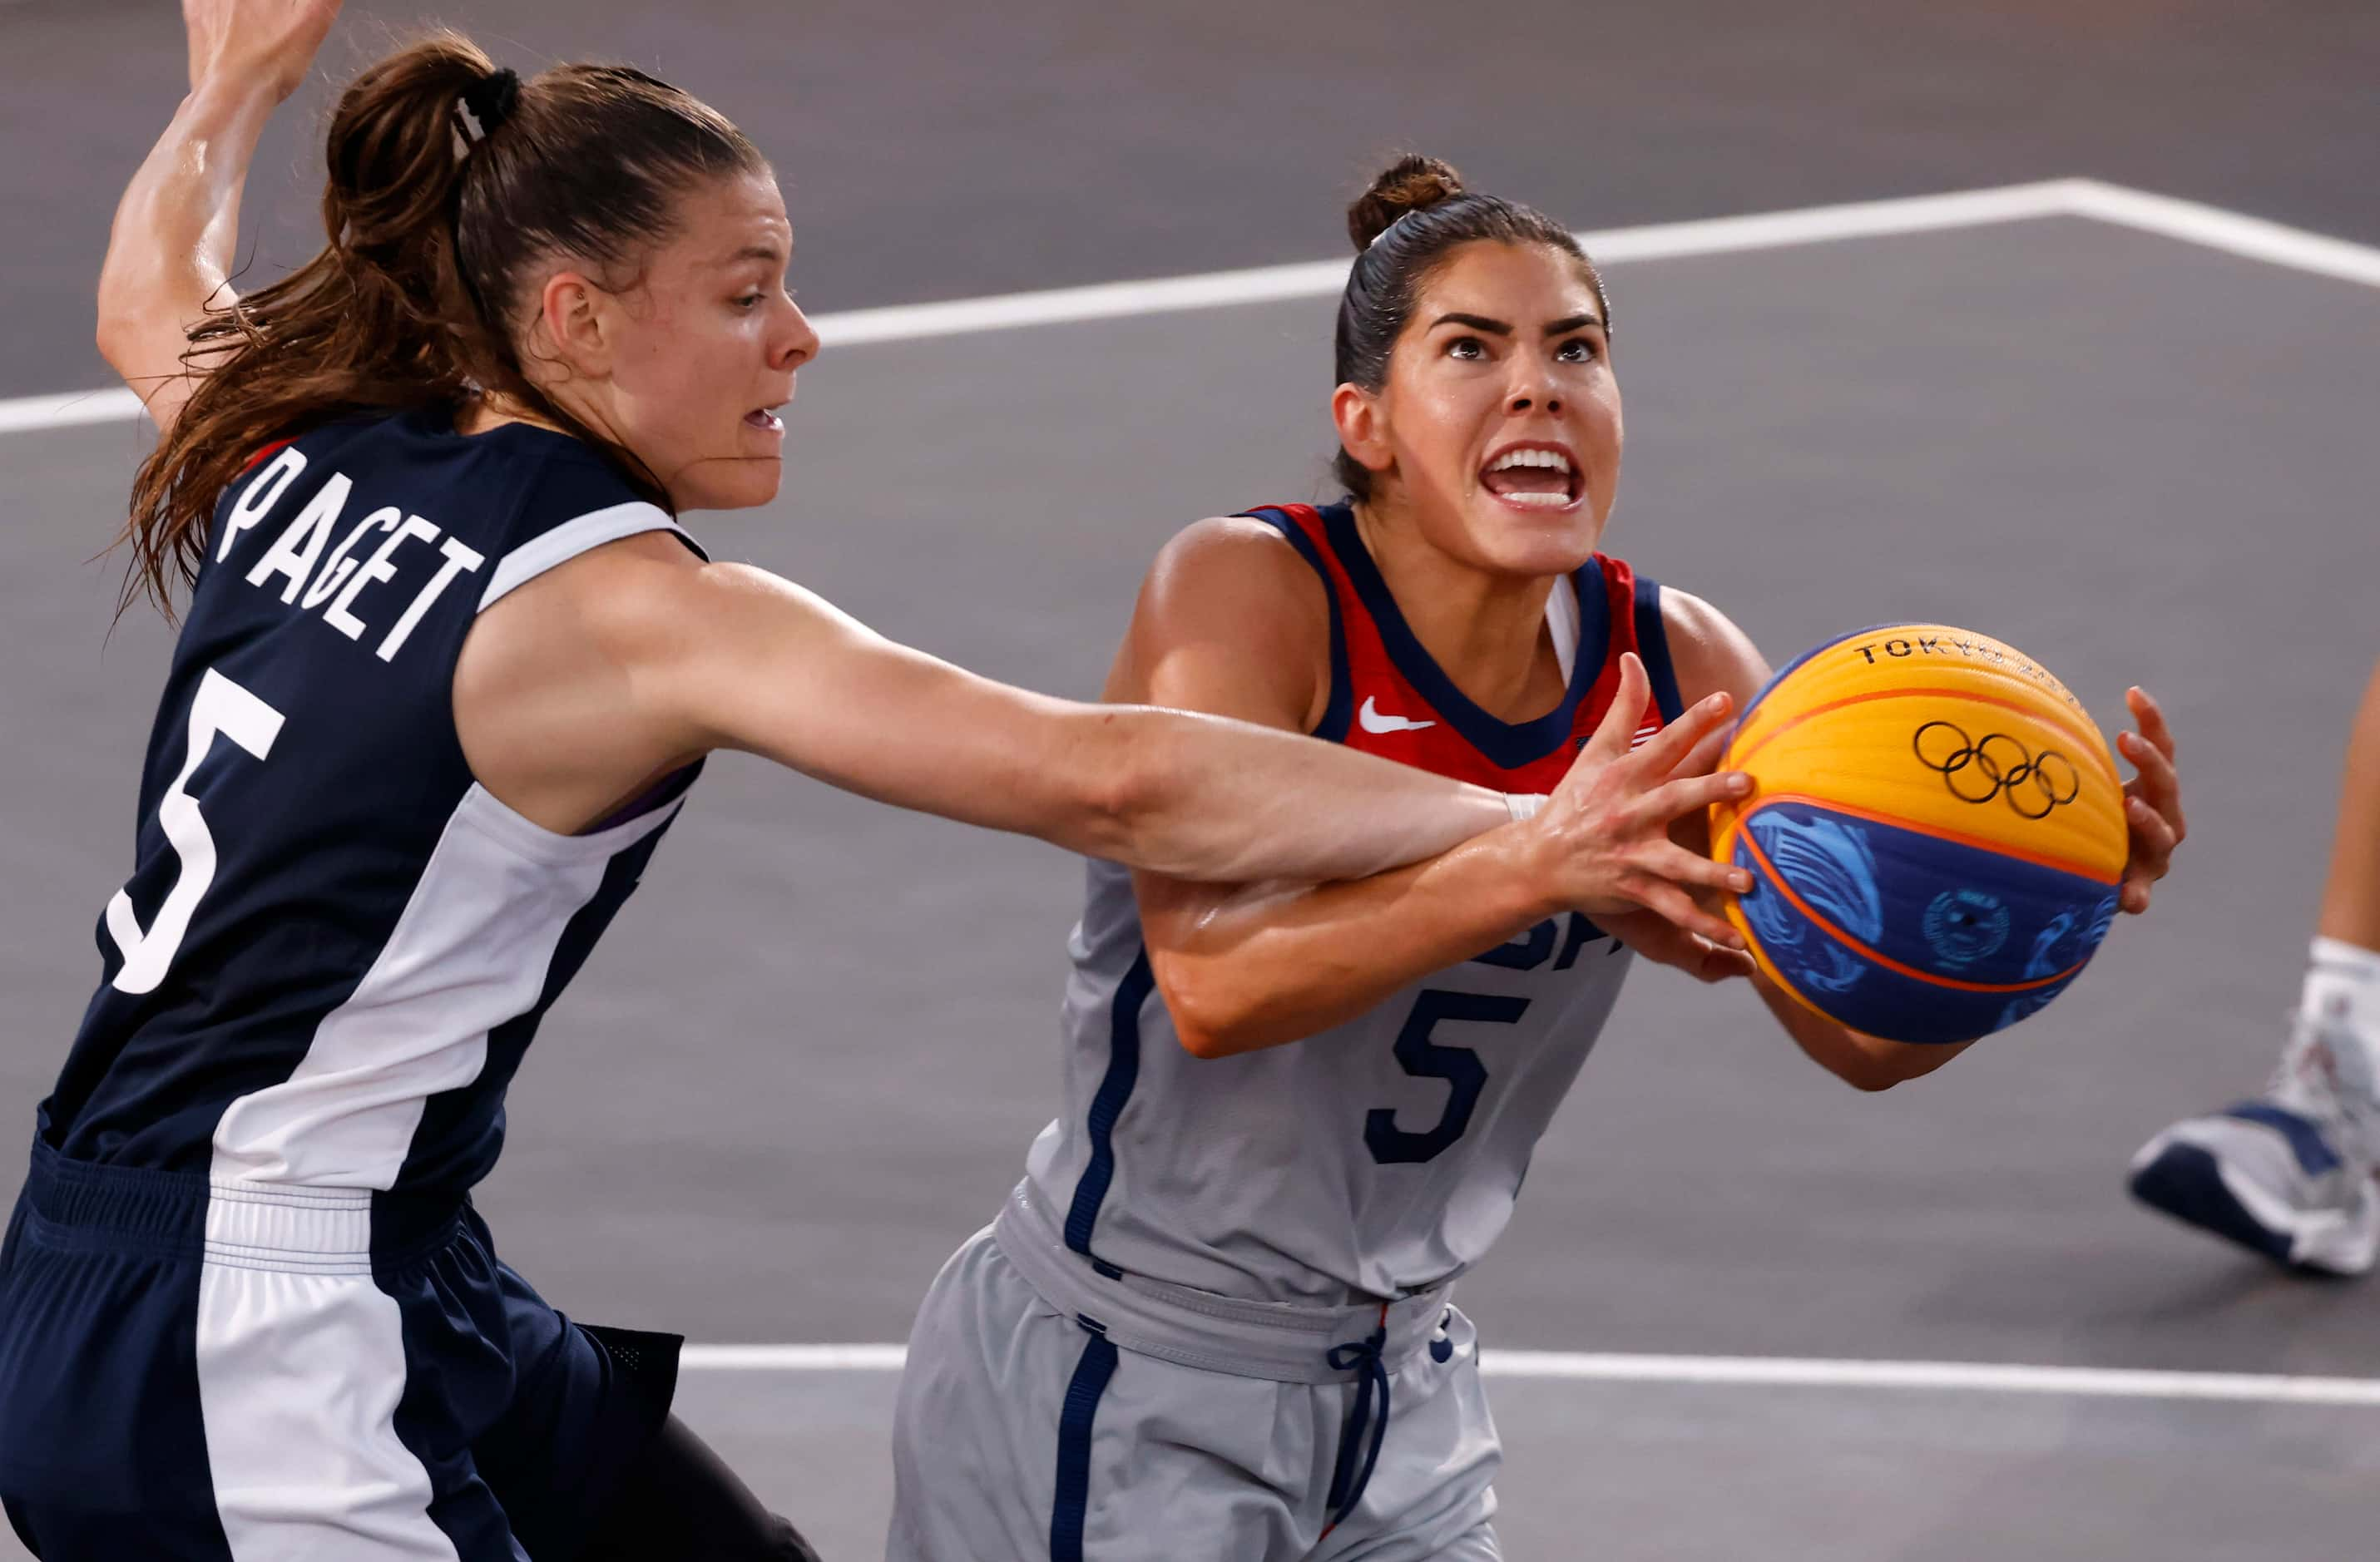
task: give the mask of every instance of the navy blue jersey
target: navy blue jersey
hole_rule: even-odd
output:
[[[43,1118],[44,1139],[71,1158],[306,1186],[458,1193],[486,1174],[501,1147],[504,1092],[537,1025],[632,888],[695,772],[684,770],[631,817],[577,836],[559,836],[517,815],[474,781],[452,711],[454,669],[475,616],[513,589],[589,548],[644,531],[683,532],[602,458],[570,437],[516,423],[468,438],[442,410],[340,420],[265,453],[220,501],[147,752],[134,870],[100,919],[103,978]]]

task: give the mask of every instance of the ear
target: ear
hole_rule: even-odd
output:
[[[1393,453],[1388,437],[1387,418],[1376,394],[1344,381],[1333,391],[1331,405],[1334,421],[1343,450],[1363,467],[1374,473],[1387,472],[1393,465]]]
[[[577,377],[607,379],[617,345],[617,329],[611,316],[612,298],[580,273],[565,270],[550,275],[540,294],[538,314],[534,326],[546,351],[568,365]]]

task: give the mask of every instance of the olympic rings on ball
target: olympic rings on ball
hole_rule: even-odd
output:
[[[1961,801],[1981,805],[2005,794],[2012,810],[2027,819],[2046,818],[2054,808],[2072,803],[2080,793],[2080,774],[2073,763],[2056,750],[2044,750],[2036,758],[2020,740],[1996,732],[1974,740],[1956,723],[1934,719],[1916,728],[1912,744],[1920,763],[1942,775],[1946,788]]]

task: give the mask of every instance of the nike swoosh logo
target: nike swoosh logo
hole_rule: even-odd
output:
[[[1367,696],[1358,713],[1359,723],[1366,732],[1377,734],[1420,730],[1435,726],[1435,720],[1417,720],[1392,715],[1383,715],[1378,711],[1374,696]]]

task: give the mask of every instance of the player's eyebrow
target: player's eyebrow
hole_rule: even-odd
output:
[[[1432,330],[1451,324],[1460,325],[1499,336],[1510,336],[1513,331],[1510,324],[1484,317],[1460,312],[1450,312],[1442,316],[1430,326]]]
[[[1604,322],[1591,312],[1564,318],[1551,322],[1544,327],[1544,334],[1549,337],[1565,334],[1587,328],[1602,328]]]

